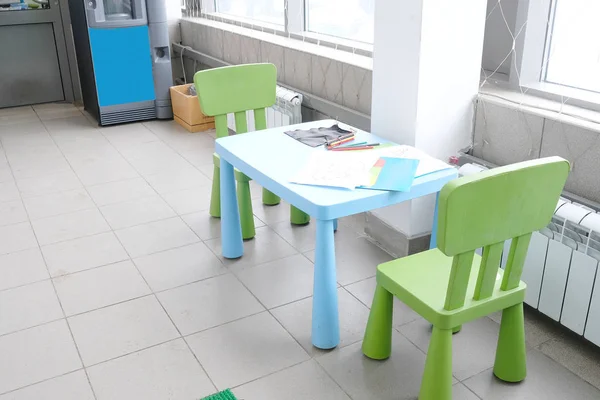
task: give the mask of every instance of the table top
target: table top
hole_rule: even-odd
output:
[[[409,192],[393,192],[362,189],[352,190],[294,184],[289,181],[306,163],[312,152],[325,150],[324,146],[313,148],[297,141],[284,133],[290,130],[329,127],[338,122],[332,120],[322,120],[295,125],[275,128],[216,139],[216,152],[225,160],[264,187],[313,217],[324,220],[334,219],[391,205],[437,192],[449,181],[457,177],[457,171],[453,169],[440,171],[416,178]],[[372,134],[353,128],[356,132],[356,141],[363,141],[385,143],[390,142]]]

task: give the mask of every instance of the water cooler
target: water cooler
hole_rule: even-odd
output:
[[[69,0],[72,24],[82,91],[85,109],[95,117],[101,125],[106,125],[158,118],[163,119],[172,118],[169,88],[172,84],[172,75],[165,0]]]

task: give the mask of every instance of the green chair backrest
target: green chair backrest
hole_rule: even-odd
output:
[[[254,110],[255,130],[267,129],[265,108],[272,106],[276,100],[276,84],[277,74],[276,67],[271,63],[230,66],[199,71],[194,76],[194,82],[198,95],[199,103],[204,114],[215,118],[217,138],[228,136],[227,119],[227,114],[235,114],[236,132],[241,133],[247,132],[246,110]]]
[[[440,191],[438,214],[438,247],[445,255],[454,257],[444,309],[452,310],[462,307],[464,303],[475,250],[483,246],[483,254],[474,296],[475,300],[489,298],[493,292],[504,243],[507,239],[513,239],[500,290],[511,290],[519,285],[522,270],[532,232],[543,228],[550,222],[569,172],[569,162],[559,157],[550,157],[505,166],[451,181]]]

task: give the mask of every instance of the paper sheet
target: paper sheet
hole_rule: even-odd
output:
[[[368,185],[370,181],[370,170],[377,161],[380,156],[374,152],[344,152],[322,151],[314,151],[307,162],[301,169],[289,182],[308,185],[335,187],[351,189],[364,185]]]
[[[415,177],[420,177],[435,172],[452,168],[453,167],[442,161],[430,156],[424,152],[410,146],[402,145],[397,146],[383,147],[376,150],[377,154],[381,157],[402,158],[415,159],[419,161]]]

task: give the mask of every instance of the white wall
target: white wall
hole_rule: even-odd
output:
[[[399,143],[413,145],[436,157],[446,159],[471,143],[474,117],[474,101],[478,91],[482,52],[486,4],[478,0],[464,0],[458,3],[444,0],[423,0],[397,1],[377,0],[375,10],[374,74],[372,112],[372,132]],[[434,199],[432,197],[372,212],[374,215],[393,228],[400,231],[410,238],[422,235],[431,230]]]

